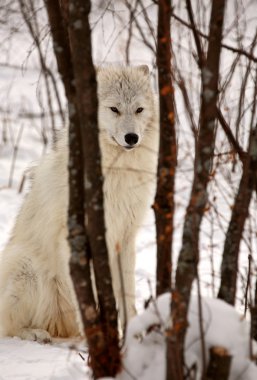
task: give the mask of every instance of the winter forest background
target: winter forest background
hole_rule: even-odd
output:
[[[231,271],[237,275],[236,309],[247,321],[243,328],[237,325],[236,315],[207,300],[202,309],[209,311],[205,323],[209,326],[205,342],[208,347],[214,345],[213,338],[230,355],[236,357],[229,379],[256,380],[257,368],[247,357],[254,359],[256,352],[255,344],[251,344],[247,328],[250,323],[250,309],[256,312],[257,296],[255,286],[257,270],[256,266],[257,254],[256,170],[257,144],[256,140],[257,60],[257,3],[253,0],[246,1],[236,0],[226,4],[218,83],[219,90],[218,107],[218,116],[215,122],[215,146],[208,183],[208,201],[205,206],[201,225],[199,243],[200,259],[193,290],[195,296],[216,298],[220,290],[221,264],[226,245],[231,219],[235,217],[231,232],[234,251],[234,257],[239,256],[238,269],[232,261]],[[7,240],[16,214],[29,185],[27,169],[38,161],[55,142],[59,130],[69,123],[63,86],[57,69],[45,5],[41,0],[2,0],[0,7],[0,203],[0,236],[1,250]],[[203,61],[209,45],[209,29],[212,1],[206,0],[172,1],[171,27],[172,65],[171,77],[174,88],[174,101],[177,154],[175,182],[175,207],[172,251],[173,275],[175,280],[176,263],[181,249],[184,224],[194,176],[194,161],[200,122],[201,98],[204,82],[210,74],[204,70]],[[119,1],[92,1],[90,20],[92,35],[93,60],[96,66],[111,64],[149,64],[154,90],[158,92],[156,49],[157,43],[158,1],[147,0]],[[5,338],[0,340],[0,379],[87,379],[90,372],[86,365],[87,353],[83,347],[69,348],[69,343],[59,342],[52,346],[44,346],[34,343]],[[127,354],[121,379],[165,379],[164,328],[152,328],[148,335],[140,331],[138,326],[150,318],[152,325],[158,324],[151,314],[152,310],[149,315],[133,321],[128,331]],[[149,209],[149,214],[138,237],[137,248],[136,290],[138,311],[142,312],[146,301],[155,296],[156,276],[156,250],[154,213]],[[198,379],[200,375],[194,372],[193,364],[204,365],[200,347],[192,351],[189,347],[187,360],[190,366],[186,379]],[[158,303],[162,317],[169,314],[164,296]],[[191,328],[192,339],[201,343],[200,337]],[[198,332],[198,317],[191,324]],[[142,334],[141,341],[134,341],[133,336]],[[195,314],[199,313],[199,306],[192,306]],[[206,99],[213,94],[205,92]]]

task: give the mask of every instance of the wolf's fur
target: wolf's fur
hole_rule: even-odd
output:
[[[69,274],[69,251],[66,239],[67,235],[68,180],[67,173],[68,153],[66,137],[59,141],[57,149],[48,154],[35,170],[31,189],[25,200],[17,219],[11,238],[3,253],[0,268],[0,324],[3,335],[18,336],[27,339],[47,340],[52,336],[66,337],[79,335],[80,331],[76,300]],[[104,192],[106,235],[115,294],[121,318],[124,322],[124,315],[120,277],[117,262],[117,246],[120,250],[122,269],[125,287],[126,311],[128,318],[134,314],[134,303],[135,289],[134,278],[135,256],[135,237],[150,201],[156,173],[156,162],[158,142],[158,121],[149,76],[145,67],[135,68],[114,68],[100,69],[98,73],[98,86],[100,141],[104,179]],[[125,133],[136,133],[139,137],[139,141],[133,150],[126,151]],[[117,107],[119,114],[111,111],[110,107]],[[139,106],[145,109],[140,113],[135,113]]]

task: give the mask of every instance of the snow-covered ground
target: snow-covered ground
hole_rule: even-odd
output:
[[[165,379],[165,327],[169,326],[170,312],[170,294],[165,294],[160,297],[150,305],[148,309],[133,319],[128,326],[125,350],[124,365],[125,369],[118,378],[120,380],[131,380],[131,372],[134,379],[141,380],[146,380]],[[223,347],[232,357],[231,367],[229,380],[253,380],[257,378],[257,366],[249,360],[249,326],[247,322],[241,318],[234,308],[223,301],[206,297],[202,301],[202,326],[204,333],[205,355],[207,363],[209,356],[209,349],[212,347]],[[185,347],[187,369],[189,369],[196,365],[197,373],[196,380],[200,380],[202,372],[202,354],[200,334],[199,311],[199,305],[196,297],[192,297],[189,309],[189,325],[187,333]],[[252,352],[256,355],[257,345],[255,342],[252,346]]]
[[[69,348],[67,343],[57,343],[54,345],[42,345],[35,342],[23,341],[17,338],[2,338],[0,341],[0,379],[4,380],[84,380],[89,379],[89,371],[85,364],[85,354],[77,349]]]
[[[31,41],[22,23],[15,13],[14,19],[10,17],[10,24],[20,27],[21,33],[14,33],[10,43],[7,39],[8,30],[0,30],[0,40],[2,48],[0,62],[10,62],[14,65],[22,66],[23,70],[1,67],[0,76],[0,109],[1,113],[0,134],[0,251],[6,242],[28,186],[28,180],[25,180],[25,188],[19,193],[25,170],[36,162],[48,148],[43,143],[44,133],[51,140],[51,120],[49,116],[43,118],[26,118],[21,116],[32,111],[37,114],[48,110],[44,84],[38,68],[37,53],[31,51]],[[165,353],[163,331],[167,320],[168,300],[166,295],[144,312],[144,301],[154,294],[155,282],[155,232],[153,214],[149,209],[149,214],[138,237],[137,245],[136,290],[138,310],[144,313],[132,321],[128,330],[124,361],[125,369],[119,380],[149,380],[164,379],[164,361]],[[51,344],[41,345],[35,342],[22,341],[17,338],[1,338],[0,343],[0,380],[85,380],[91,378],[86,363],[87,357],[84,347],[70,348],[72,342],[55,342]],[[240,164],[233,168],[231,162],[220,159],[212,185],[212,207],[205,215],[201,237],[201,256],[200,276],[203,294],[207,296],[216,296],[219,280],[219,268],[223,242],[240,173]],[[248,361],[249,336],[247,322],[240,320],[239,314],[227,306],[207,298],[203,301],[205,317],[204,322],[207,329],[206,347],[216,344],[226,347],[234,356],[232,374],[230,380],[257,380],[256,367]],[[94,61],[98,64],[124,62],[126,57],[125,50],[128,23],[124,24],[125,14],[123,8],[118,1],[111,4],[108,11],[103,15],[104,6],[99,12],[92,13]],[[183,218],[189,194],[192,174],[193,152],[192,133],[184,110],[180,93],[176,88],[179,120],[178,130],[179,146],[179,161],[176,182],[176,201],[177,207],[175,220],[174,261],[180,249]],[[173,41],[179,65],[186,79],[191,83],[190,94],[195,117],[199,108],[197,70],[195,61],[187,53],[188,31],[177,32],[174,25]],[[257,247],[256,238],[256,200],[253,201],[244,239],[241,246],[242,260],[240,267],[242,278],[246,277],[247,256],[250,252],[256,260]],[[200,353],[198,334],[197,303],[193,301],[187,353],[189,364],[195,359],[199,362]],[[147,63],[152,67],[153,58],[151,51],[140,43],[138,34],[132,41],[130,59],[133,64]],[[226,101],[229,106],[226,115],[233,121],[237,104],[240,73],[237,73],[236,79],[228,93]],[[245,25],[244,39],[240,43],[247,45],[253,35],[254,17],[256,6],[253,2],[249,2],[249,16]],[[235,36],[229,32],[234,18],[228,16],[226,41],[235,45]],[[223,55],[222,72],[224,76],[234,56],[228,53]],[[221,131],[219,131],[219,153],[228,150],[228,145]],[[156,12],[150,0],[144,2],[152,21],[156,20]],[[145,335],[147,327],[156,323],[161,326]],[[54,69],[54,59],[48,53],[48,65]],[[62,126],[61,119],[56,117],[56,125],[59,130]],[[184,9],[177,7],[176,12],[185,17]],[[242,141],[245,147],[247,134],[243,130]],[[46,37],[44,42],[49,52],[51,45]],[[44,27],[45,18],[41,17],[39,26]],[[206,21],[202,19],[202,29],[206,32]],[[58,84],[62,100],[63,98],[62,85]],[[247,94],[251,94],[252,87],[249,86]],[[114,18],[112,10],[120,17]]]

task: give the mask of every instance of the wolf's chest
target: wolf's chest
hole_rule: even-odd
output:
[[[105,196],[108,200],[112,200],[117,201],[118,199],[123,200],[123,198],[125,202],[130,202],[137,199],[140,200],[141,196],[140,195],[145,189],[143,177],[140,172],[136,173],[130,168],[117,168],[106,172],[104,176],[104,192]]]

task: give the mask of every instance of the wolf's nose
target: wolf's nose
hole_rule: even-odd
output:
[[[132,146],[136,144],[137,143],[139,138],[137,134],[133,133],[129,133],[125,135],[125,141],[128,145]]]

